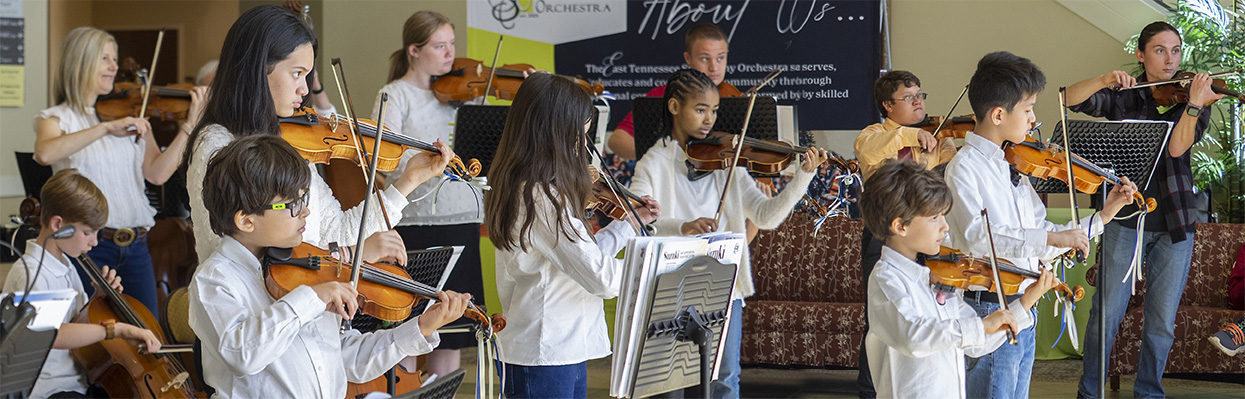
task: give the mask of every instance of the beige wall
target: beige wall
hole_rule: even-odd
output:
[[[98,0],[93,2],[90,25],[105,30],[141,30],[167,28],[179,30],[180,39],[179,82],[189,75],[192,79],[203,64],[219,56],[221,44],[232,23],[239,15],[237,1],[215,0],[184,0],[106,1]],[[138,60],[142,65],[147,66],[151,60]]]
[[[41,1],[23,1],[22,5],[25,21],[25,36],[24,105],[20,107],[0,107],[0,155],[0,198],[17,197],[16,201],[0,201],[0,215],[7,224],[9,214],[17,214],[19,202],[24,193],[13,152],[18,151],[28,152],[33,150],[34,137],[33,130],[33,118],[47,105],[48,69],[47,65],[48,35],[44,26],[49,14],[48,3]]]
[[[402,27],[407,18],[416,11],[429,10],[440,12],[454,22],[456,38],[456,52],[459,57],[466,56],[466,2],[461,0],[386,1],[371,0],[333,0],[323,2],[324,14],[334,16],[325,20],[318,29],[321,40],[320,56],[317,62],[323,72],[321,76],[322,83],[330,88],[328,92],[333,103],[342,110],[332,76],[330,62],[332,58],[341,58],[355,110],[363,117],[370,116],[379,89],[386,84],[390,55],[402,47]]]
[[[896,0],[891,3],[893,69],[911,70],[922,80],[924,92],[930,93],[926,111],[932,115],[945,115],[970,79],[980,58],[991,51],[1005,50],[1030,59],[1042,69],[1047,78],[1047,88],[1039,97],[1036,112],[1038,120],[1044,124],[1043,133],[1049,134],[1059,120],[1058,88],[1116,69],[1128,69],[1126,63],[1135,62],[1135,58],[1123,52],[1123,43],[1107,35],[1053,0],[1020,1],[938,1]],[[955,110],[956,115],[972,113],[966,98]],[[1088,119],[1084,114],[1069,114],[1069,118]],[[1137,21],[1137,31],[1150,21]]]

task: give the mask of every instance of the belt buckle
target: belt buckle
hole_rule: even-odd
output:
[[[113,241],[117,246],[124,247],[130,245],[135,240],[137,235],[134,229],[126,227],[126,228],[116,229],[113,235]]]

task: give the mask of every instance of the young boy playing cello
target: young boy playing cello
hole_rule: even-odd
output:
[[[144,344],[151,350],[158,350],[161,344],[151,331],[128,324],[109,320],[99,324],[68,323],[88,304],[84,287],[71,259],[83,256],[97,245],[97,231],[105,226],[108,216],[108,203],[100,189],[74,169],[64,169],[53,175],[41,189],[40,231],[37,238],[27,242],[26,253],[13,265],[4,283],[3,292],[74,289],[78,294],[72,309],[61,326],[29,398],[58,397],[87,397],[88,382],[68,351],[109,339],[122,338],[135,345]],[[106,266],[101,270],[111,286],[121,292],[121,278]]]
[[[438,293],[438,302],[417,318],[392,329],[366,334],[354,330],[340,331],[341,321],[352,317],[358,307],[359,294],[353,286],[335,281],[300,286],[282,297],[274,299],[267,290],[261,260],[267,247],[298,247],[310,210],[306,205],[311,176],[304,160],[279,136],[255,135],[238,139],[221,149],[208,163],[204,184],[204,200],[213,232],[222,236],[219,247],[197,270],[188,289],[190,305],[189,323],[202,343],[204,381],[225,397],[342,398],[346,392],[346,381],[363,382],[375,379],[403,358],[428,353],[439,343],[436,329],[462,316],[470,296],[448,292]],[[382,255],[389,260],[397,254]]]
[[[1122,207],[1131,202],[1137,187],[1126,178],[1109,193],[1102,211],[1081,221],[1082,230],[1074,228],[1076,220],[1062,226],[1046,221],[1046,208],[1027,178],[1017,173],[1004,157],[1004,144],[1023,142],[1036,119],[1033,110],[1038,94],[1045,86],[1045,76],[1039,68],[1027,59],[1005,52],[995,52],[982,57],[970,82],[968,96],[977,121],[975,132],[966,134],[964,145],[948,165],[945,178],[954,198],[954,205],[946,217],[951,229],[950,246],[972,256],[990,256],[988,233],[981,214],[983,209],[989,210],[997,256],[1009,259],[1015,266],[1031,271],[1042,271],[1039,259],[1051,259],[1071,249],[1089,253],[1089,237],[1101,234],[1103,225],[1111,220]],[[1007,345],[969,365],[967,376],[968,397],[1027,398],[1035,348],[1035,329],[1030,326],[1017,333],[1018,345]],[[1000,308],[996,294],[981,291],[965,292],[966,301],[981,314],[988,314]],[[1030,283],[1026,281],[1008,302],[1025,293]],[[1039,291],[1044,292],[1050,287],[1038,286]]]
[[[968,396],[965,387],[965,355],[975,357],[990,353],[1006,341],[1005,330],[1018,331],[1033,324],[1029,312],[1018,310],[1030,308],[1056,281],[1050,272],[1042,273],[1035,288],[1014,304],[1016,311],[995,310],[983,318],[958,295],[947,296],[943,305],[936,298],[937,293],[931,286],[929,269],[916,262],[918,254],[937,255],[948,230],[948,224],[944,218],[953,201],[951,192],[938,175],[909,160],[902,161],[890,160],[882,164],[871,179],[866,181],[860,203],[864,222],[886,243],[881,257],[868,280],[868,317],[871,327],[865,338],[871,371],[878,396],[885,398],[929,397],[934,398],[964,398]]]

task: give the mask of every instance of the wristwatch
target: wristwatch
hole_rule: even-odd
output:
[[[1186,104],[1186,114],[1190,116],[1195,118],[1199,117],[1201,110],[1202,112],[1202,107],[1197,106],[1192,104]]]

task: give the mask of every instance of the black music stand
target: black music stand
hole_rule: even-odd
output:
[[[1127,176],[1143,190],[1151,183],[1154,171],[1167,144],[1173,124],[1171,122],[1131,120],[1125,121],[1103,121],[1069,120],[1069,146],[1073,153],[1101,167],[1112,169],[1117,176]],[[1033,186],[1038,193],[1050,194],[1068,193],[1067,185],[1056,179],[1033,179]],[[1056,124],[1055,132],[1048,138],[1056,144],[1063,146],[1063,122]],[[1110,192],[1100,187],[1099,193]]]
[[[1153,182],[1154,172],[1164,153],[1174,124],[1166,121],[1145,121],[1141,120],[1105,121],[1068,120],[1068,145],[1071,152],[1101,167],[1113,169],[1116,176],[1128,176],[1143,190]],[[1105,395],[1107,365],[1105,309],[1099,309],[1099,324],[1100,355],[1099,362],[1100,395]],[[1038,193],[1068,193],[1067,185],[1056,179],[1032,179],[1033,186]],[[1096,258],[1099,269],[1097,277],[1097,287],[1103,298],[1107,289],[1105,278],[1106,273],[1101,270],[1101,256]],[[1050,139],[1056,143],[1062,145],[1064,132],[1062,120],[1056,127]],[[1103,201],[1096,199],[1104,198],[1109,189],[1100,186],[1094,201],[1099,209]],[[1132,212],[1133,204],[1120,211],[1126,215]]]
[[[466,371],[460,368],[443,377],[439,377],[431,383],[424,385],[417,389],[407,393],[395,396],[394,399],[452,399],[461,385]]]
[[[636,150],[636,159],[640,159],[644,154],[664,136],[669,129],[665,125],[664,118],[666,107],[662,97],[639,97],[632,101],[632,114],[634,126],[634,135]],[[748,124],[748,137],[778,140],[777,113],[777,101],[772,97],[757,97]],[[717,118],[712,130],[738,134],[742,132],[749,102],[749,97],[721,97]]]
[[[58,330],[34,331],[29,329],[29,325],[36,315],[34,306],[27,302],[18,307],[14,302],[14,294],[4,294],[0,300],[0,398],[26,398],[36,382],[57,334]]]
[[[480,176],[487,176],[494,155],[500,142],[510,107],[505,105],[464,105],[458,109],[454,127],[453,150],[461,158],[465,160],[472,158],[478,159],[481,163],[482,169]],[[599,114],[592,119],[588,132],[588,143],[596,143],[595,133],[598,128]]]
[[[724,334],[737,265],[723,264],[711,257],[702,255],[688,260],[675,270],[657,277],[651,303],[645,322],[645,333],[637,337],[639,349],[631,363],[635,365],[630,377],[630,390],[625,397],[645,397],[690,387],[701,384],[706,398],[710,397],[712,379],[720,338]]]

